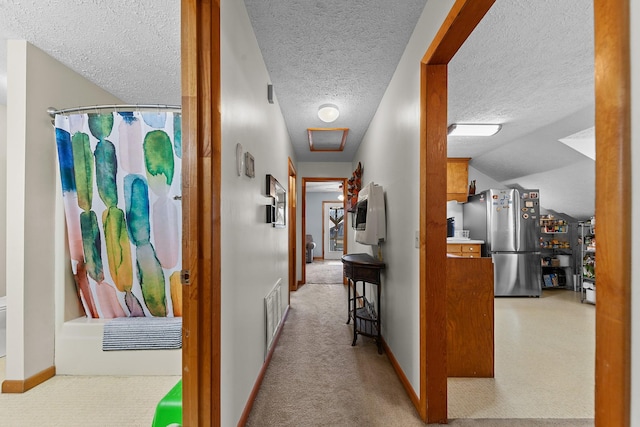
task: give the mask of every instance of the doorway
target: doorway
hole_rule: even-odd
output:
[[[596,73],[596,209],[599,229],[605,231],[598,240],[598,273],[601,278],[596,309],[595,425],[630,425],[630,325],[631,318],[630,235],[623,230],[630,230],[631,197],[630,130],[629,0],[594,0],[596,68],[607,72]],[[444,206],[446,181],[446,139],[447,117],[446,113],[447,97],[447,64],[494,3],[494,0],[458,0],[454,5],[421,62],[421,207]],[[446,293],[439,285],[445,257],[446,216],[440,209],[424,209],[420,224],[421,249],[420,254],[420,362],[421,368],[419,401],[416,405],[423,419],[428,422],[447,423],[446,332],[437,326],[446,323]],[[620,255],[614,259],[603,258],[607,252]],[[426,171],[430,171],[428,181]]]
[[[348,227],[348,216],[343,215],[341,228],[342,232],[342,241],[338,239],[339,230],[335,229],[334,250],[330,250],[332,221],[328,217],[331,213],[324,214],[325,206],[334,206],[342,209],[342,213],[346,212],[346,200],[347,178],[315,177],[303,177],[301,189],[302,245],[302,260],[306,259],[306,236],[311,236],[316,247],[313,252],[313,258],[319,258],[324,259],[327,255],[333,259],[340,259],[343,254],[347,253]],[[300,284],[306,283],[306,262],[302,262],[302,279]],[[332,212],[337,215],[339,210]],[[342,248],[338,249],[341,243]],[[337,221],[337,216],[333,219]],[[325,235],[327,240],[325,245]]]

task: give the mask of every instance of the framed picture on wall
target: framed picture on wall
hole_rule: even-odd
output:
[[[286,192],[284,188],[272,175],[268,174],[266,177],[266,195],[271,198],[271,203],[267,207],[267,213],[266,218],[267,222],[272,224],[275,228],[284,228],[286,225]]]
[[[255,163],[253,155],[252,156],[249,152],[245,152],[245,175],[251,178],[255,178]]]

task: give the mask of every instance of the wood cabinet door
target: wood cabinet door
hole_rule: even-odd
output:
[[[467,194],[468,188],[468,163],[471,158],[447,158],[447,193],[456,194]]]

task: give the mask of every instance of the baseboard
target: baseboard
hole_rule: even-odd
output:
[[[258,393],[275,349],[283,329],[283,327],[287,319],[290,306],[287,306],[281,322],[273,342],[255,382],[244,409],[238,422],[237,426],[241,427],[245,426],[254,403],[256,397]]]
[[[393,353],[389,347],[384,339],[382,337],[382,344],[385,351],[391,363],[407,393],[410,399],[414,405],[419,415],[420,412],[420,398],[416,394],[410,382],[404,373]]]
[[[57,373],[54,365],[41,371],[30,377],[23,380],[5,380],[2,384],[2,393],[23,393],[33,388],[51,378]]]

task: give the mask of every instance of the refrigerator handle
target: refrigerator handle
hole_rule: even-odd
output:
[[[520,251],[522,247],[521,246],[521,240],[522,218],[521,219],[520,193],[518,189],[514,189],[513,198],[512,208],[515,228],[515,247],[516,251]]]

